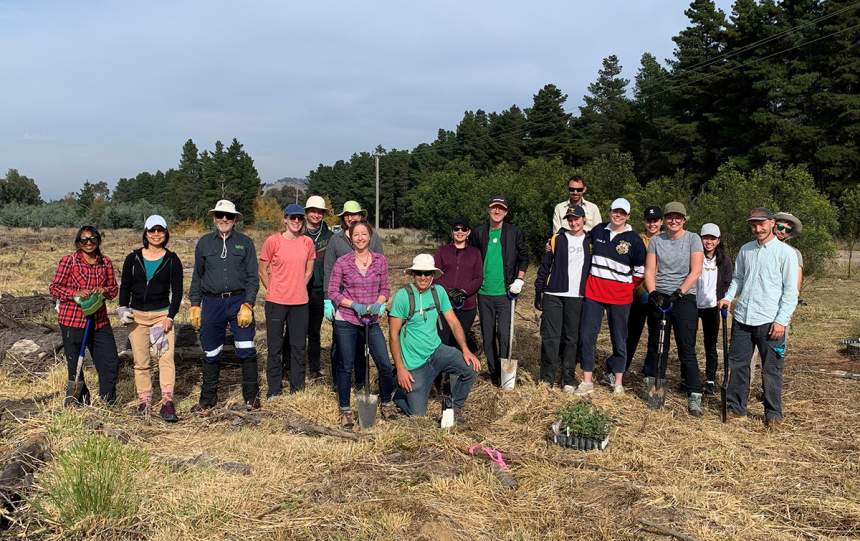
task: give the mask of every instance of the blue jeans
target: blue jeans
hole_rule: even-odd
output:
[[[465,362],[462,352],[455,348],[441,344],[422,366],[409,371],[413,379],[412,389],[409,393],[399,388],[395,394],[395,402],[406,415],[413,416],[422,416],[426,415],[430,391],[438,374],[447,373],[457,376],[451,383],[452,398],[455,409],[462,409],[476,378],[476,371]]]
[[[365,330],[364,325],[354,325],[348,322],[336,319],[333,323],[335,341],[339,355],[339,359],[337,379],[337,390],[340,409],[347,410],[350,406],[350,398],[352,374],[357,357],[362,358],[358,350],[364,344]],[[378,371],[380,401],[384,404],[391,401],[394,385],[393,368],[389,357],[385,338],[378,323],[374,323],[368,327],[369,337],[369,348]],[[363,358],[360,362],[366,362]]]

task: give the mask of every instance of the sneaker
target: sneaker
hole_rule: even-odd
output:
[[[688,413],[692,416],[696,417],[700,417],[703,415],[702,404],[702,393],[691,393],[688,398]]]
[[[577,388],[572,385],[564,385],[563,388],[563,392],[569,394],[574,394]]]
[[[354,426],[354,419],[352,411],[342,411],[341,414],[340,424],[342,428],[348,430],[352,430]]]
[[[711,396],[715,395],[716,386],[714,381],[709,381],[704,382],[706,383],[703,386],[703,394],[707,396]]]
[[[615,377],[614,373],[607,373],[609,374],[604,374],[604,375],[601,381],[602,384],[609,387],[614,387],[615,385]]]
[[[160,410],[159,414],[162,420],[169,423],[174,423],[178,421],[178,416],[177,418],[173,401],[165,401],[162,406]]]
[[[592,394],[594,390],[593,382],[581,382],[575,390],[574,394],[578,396],[584,396]]]
[[[624,395],[625,391],[623,385],[614,385],[613,383],[612,388],[612,394],[615,395]]]

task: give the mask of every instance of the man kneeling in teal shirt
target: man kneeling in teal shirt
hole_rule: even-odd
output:
[[[452,374],[451,390],[456,422],[462,422],[462,409],[480,368],[480,361],[468,348],[464,332],[454,312],[444,288],[433,285],[433,279],[441,275],[442,271],[436,268],[434,258],[428,254],[419,254],[413,260],[413,266],[406,270],[413,276],[413,283],[395,292],[389,318],[389,336],[391,352],[395,362],[398,387],[394,401],[406,415],[413,416],[426,415],[430,390],[437,375],[441,373]],[[438,333],[440,311],[448,324],[461,351],[442,343]]]

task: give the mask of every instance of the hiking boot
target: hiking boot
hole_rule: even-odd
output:
[[[704,382],[706,383],[703,386],[703,394],[707,396],[711,396],[715,395],[716,387],[714,381],[709,381]]]
[[[572,385],[564,385],[563,388],[563,392],[569,394],[574,394],[576,390],[576,387]]]
[[[744,414],[739,413],[733,410],[729,409],[727,412],[727,421],[729,420],[733,420],[746,419],[746,415]]]
[[[455,425],[462,425],[466,423],[467,421],[465,416],[463,413],[462,409],[454,408],[454,417]]]
[[[381,405],[380,410],[381,417],[383,420],[390,421],[395,420],[399,415],[398,408],[393,402],[389,402]]]
[[[612,394],[615,395],[624,395],[625,391],[623,385],[614,385],[613,383],[612,388]]]
[[[174,404],[172,400],[168,400],[163,403],[160,409],[159,414],[160,418],[166,422],[170,423],[174,423],[178,421]]]
[[[310,373],[308,377],[309,380],[313,380],[322,379],[323,375],[321,371],[317,370],[310,372]]]
[[[692,416],[696,417],[700,417],[703,415],[702,404],[702,393],[691,393],[688,398],[688,413]]]
[[[215,406],[215,403],[205,402],[201,401],[191,407],[190,412],[193,413],[204,413],[211,409]]]
[[[574,394],[578,396],[584,396],[592,394],[594,390],[593,382],[581,382],[575,390]]]
[[[773,430],[778,430],[784,424],[784,418],[770,417],[765,419],[765,424],[768,429]]]
[[[352,411],[342,411],[341,413],[340,424],[343,429],[348,430],[352,430],[354,426],[354,419]]]

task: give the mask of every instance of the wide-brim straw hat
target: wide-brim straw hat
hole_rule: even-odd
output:
[[[209,210],[210,215],[216,212],[222,212],[236,215],[237,219],[241,218],[242,214],[237,210],[233,202],[223,199],[218,201],[213,209]]]
[[[411,274],[415,271],[433,271],[435,279],[439,277],[443,274],[443,271],[435,266],[435,261],[433,256],[429,254],[419,254],[413,258],[413,265],[409,268],[405,269],[406,273]]]

